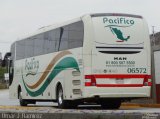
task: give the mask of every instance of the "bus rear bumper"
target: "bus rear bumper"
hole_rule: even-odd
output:
[[[84,98],[92,98],[96,97],[103,98],[136,98],[140,97],[138,98],[145,97],[150,97],[151,87],[149,86],[144,86],[142,87],[106,87],[108,88],[104,87],[86,87],[84,88],[84,92],[83,94]]]

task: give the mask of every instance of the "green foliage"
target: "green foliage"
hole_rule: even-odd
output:
[[[6,83],[3,83],[2,81],[4,78],[4,73],[6,73],[7,72],[6,67],[0,67],[0,89],[6,89],[7,87]]]
[[[5,84],[1,84],[0,82],[0,89],[6,89],[7,87],[7,85]]]
[[[7,71],[5,67],[0,67],[0,79],[1,81],[4,77],[4,73],[8,72]]]

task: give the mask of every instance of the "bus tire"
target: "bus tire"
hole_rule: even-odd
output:
[[[58,107],[60,108],[64,108],[65,106],[63,95],[63,90],[61,85],[59,85],[57,89],[57,97]]]
[[[63,89],[61,85],[59,85],[57,89],[57,97],[58,107],[64,109],[62,108],[67,108],[67,104],[65,100],[64,101],[63,93]]]
[[[67,100],[64,100],[63,91],[63,89],[61,85],[59,85],[57,89],[57,97],[58,107],[64,109],[71,109],[72,108],[73,109],[77,107],[78,105],[76,102]]]
[[[121,100],[117,100],[119,99],[115,100],[114,99],[112,100],[101,100],[101,104],[100,102],[102,108],[105,109],[119,109],[121,105]]]
[[[18,94],[18,95],[20,106],[27,106],[27,101],[22,98],[22,91],[20,90]]]

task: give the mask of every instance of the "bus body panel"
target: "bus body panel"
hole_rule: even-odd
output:
[[[83,99],[99,97],[102,98],[133,98],[150,97],[150,92],[151,88],[150,83],[151,76],[150,72],[151,72],[150,46],[149,35],[147,25],[143,18],[124,15],[108,15],[86,15],[80,18],[83,21],[84,27],[83,46],[81,47],[69,49],[37,56],[30,57],[14,61],[14,76],[13,81],[10,87],[10,98],[18,98],[18,87],[20,86],[22,89],[22,93],[23,99],[38,100],[56,100],[56,95],[57,85],[60,83],[62,86],[65,100],[83,100]],[[62,28],[63,25],[59,26]],[[16,55],[16,49],[15,52]]]
[[[81,84],[82,84],[81,80],[83,76],[82,52],[82,48],[76,48],[76,49],[68,51],[62,51],[59,53],[51,53],[46,55],[27,58],[24,60],[20,60],[15,62],[15,72],[13,81],[14,80],[18,81],[16,82],[12,82],[15,83],[10,86],[10,97],[14,99],[18,97],[17,93],[19,85],[22,89],[23,95],[23,99],[36,99],[55,100],[56,98],[56,90],[55,88],[58,83],[61,83],[64,90],[65,99],[70,99],[75,98],[73,99],[80,98],[81,96]],[[57,69],[57,71],[59,70],[63,70],[55,76],[56,77],[50,76],[55,74],[51,74],[58,63],[64,59],[69,60],[71,60],[68,58],[74,59],[78,64],[78,72],[76,69],[68,67],[64,68]],[[55,59],[56,56],[60,55],[59,59]],[[48,66],[52,66],[51,67],[48,71],[47,68]],[[73,94],[73,90],[77,94],[75,95]],[[52,64],[55,63],[55,65]]]
[[[147,52],[148,46],[150,44],[146,44],[146,41],[150,42],[149,41],[149,35],[147,39],[143,37],[147,35],[148,35],[143,29],[145,28],[143,24],[143,19],[139,18],[126,17],[118,16],[104,16],[102,17],[98,17],[92,18],[94,29],[95,41],[92,42],[94,42],[93,49],[92,54],[93,52],[92,59],[92,72],[95,73],[104,73],[104,71],[95,71],[98,70],[105,70],[106,68],[106,74],[146,74],[148,73],[147,68],[148,64],[147,60],[150,58],[146,55],[151,52]],[[121,23],[117,24],[118,20],[120,20],[119,21],[124,20],[128,23]],[[143,69],[139,69],[135,72],[132,71],[133,68],[141,68]],[[116,19],[116,23],[111,23],[114,21],[115,22]],[[98,62],[96,61],[102,61],[100,62],[96,63]]]
[[[117,97],[121,98],[132,97],[132,98],[137,97],[150,97],[150,86],[144,86],[145,78],[151,79],[151,64],[150,47],[150,43],[148,29],[145,20],[142,18],[136,18],[129,16],[125,16],[121,15],[119,16],[113,15],[115,16],[109,15],[111,16],[105,16],[89,17],[92,21],[92,28],[94,29],[93,34],[94,38],[90,39],[92,42],[92,46],[91,53],[92,51],[91,60],[92,65],[91,68],[91,73],[86,73],[86,71],[84,76],[91,77],[84,80],[91,80],[92,77],[95,81],[92,86],[86,86],[84,89],[84,98],[91,97],[97,97],[95,96],[104,97],[108,97],[112,98]]]
[[[123,98],[121,99],[130,98],[136,98],[140,97],[138,98],[145,97],[150,97],[150,93],[151,87],[147,87],[147,86],[145,87],[106,87],[108,88],[104,87],[91,87],[85,88],[84,95],[84,97],[89,98],[97,98],[95,97],[102,98]]]

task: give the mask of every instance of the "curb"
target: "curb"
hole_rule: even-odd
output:
[[[160,114],[159,110],[153,111],[152,110],[152,109],[144,111],[142,111],[144,110],[139,108],[144,107],[150,107],[159,108],[160,106],[160,104],[139,104],[127,103],[123,103],[121,107],[121,108],[125,108],[124,109],[116,110],[103,110],[99,109],[95,110],[89,109],[57,109],[50,107],[20,107],[20,108],[16,106],[0,106],[0,119],[15,119],[13,118],[22,119],[36,119],[34,118],[41,119],[118,119],[116,118],[121,119],[160,119]],[[132,108],[132,107],[136,109],[130,109],[128,111],[128,108]],[[137,108],[139,109],[137,111],[136,107]],[[126,111],[125,109],[126,107],[127,109]]]
[[[156,108],[160,108],[160,104],[143,104],[129,103],[122,103],[123,104],[120,106],[124,107],[145,107]]]
[[[114,111],[109,111],[95,112],[90,111],[90,112],[85,111],[81,112],[75,111],[76,112],[69,111],[71,112],[51,112],[45,113],[47,112],[19,112],[21,111],[10,112],[4,111],[0,112],[0,119],[8,119],[10,118],[15,119],[13,118],[20,119],[53,119],[118,119],[116,118],[121,119],[159,119],[160,117],[160,113],[156,112],[152,113],[154,112],[130,112],[120,111],[112,110]]]

